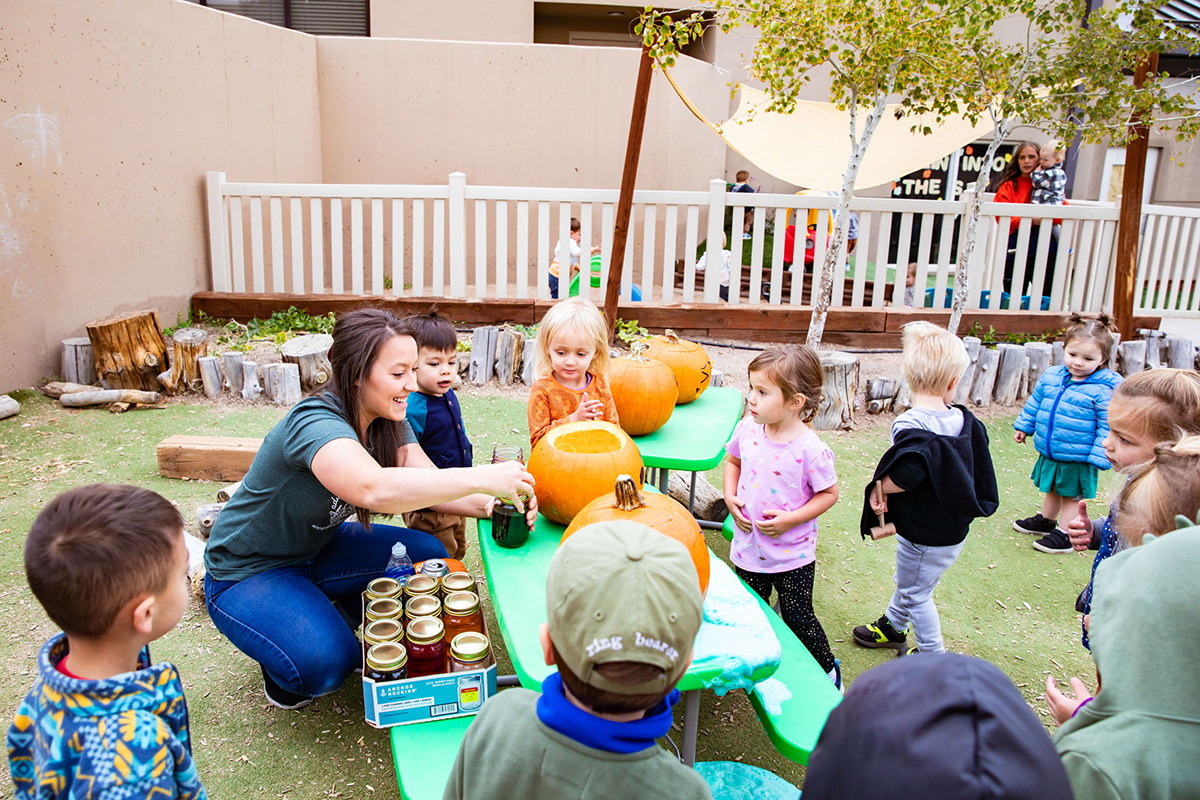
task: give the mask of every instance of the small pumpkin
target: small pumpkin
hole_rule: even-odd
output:
[[[604,521],[625,520],[641,523],[682,543],[687,549],[697,570],[702,595],[706,594],[710,576],[709,553],[700,526],[685,507],[670,497],[659,494],[642,494],[631,475],[620,475],[615,482],[614,491],[592,501],[579,512],[563,534],[560,544],[584,526]]]
[[[659,429],[669,421],[678,397],[678,382],[671,368],[662,362],[643,356],[647,344],[640,342],[634,342],[632,355],[611,360],[607,373],[611,394],[617,409],[620,427],[632,436],[646,435]]]
[[[548,519],[566,525],[591,501],[607,492],[619,475],[637,475],[640,487],[643,464],[639,450],[627,433],[611,423],[595,420],[567,423],[550,430],[533,449],[527,463],[527,470],[534,478],[539,512]]]
[[[677,404],[686,404],[694,401],[706,390],[711,379],[712,366],[710,358],[699,344],[681,339],[677,335],[673,330],[667,329],[664,336],[656,336],[651,339],[645,355],[665,363],[674,373],[679,387]]]

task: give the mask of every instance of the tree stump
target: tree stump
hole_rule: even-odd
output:
[[[95,370],[102,386],[111,389],[122,388],[157,392],[161,387],[157,377],[169,364],[170,359],[157,312],[150,310],[116,315],[85,325],[92,347]]]
[[[999,351],[984,348],[980,352],[977,368],[970,393],[970,400],[976,407],[986,407],[990,405],[997,375],[997,371],[1000,355]]]
[[[89,338],[83,337],[67,338],[62,341],[62,372],[65,381],[80,384],[93,384],[97,381],[92,346]]]
[[[1161,349],[1164,343],[1163,339],[1159,337],[1150,337],[1145,339],[1146,345],[1146,351],[1145,364],[1147,369],[1158,368],[1162,366],[1161,355]]]
[[[964,405],[969,401],[971,388],[977,368],[982,342],[978,337],[966,336],[962,340],[968,354],[969,362],[961,378],[953,402]]]
[[[709,388],[714,388],[723,386],[724,375],[722,371],[717,369],[713,369],[710,378]]]
[[[524,384],[531,387],[537,380],[536,371],[536,367],[538,356],[535,340],[531,338],[526,338],[523,351],[523,362],[521,375],[521,379]]]
[[[1024,345],[1029,362],[1028,377],[1027,381],[1028,393],[1031,393],[1042,375],[1050,367],[1053,354],[1053,349],[1050,344],[1042,342],[1029,342]]]
[[[222,353],[222,359],[225,375],[225,387],[234,393],[241,393],[243,386],[243,353],[235,351]]]
[[[217,500],[222,503],[229,501],[235,493],[241,486],[241,481],[238,481],[225,486],[217,492]]]
[[[1166,341],[1167,353],[1167,362],[1170,367],[1181,369],[1193,369],[1195,364],[1195,346],[1192,340],[1178,337],[1167,337]]]
[[[1051,366],[1060,366],[1065,364],[1064,342],[1054,342],[1052,345],[1052,353]]]
[[[859,361],[855,355],[841,351],[824,351],[819,353],[821,363],[824,374],[823,397],[812,426],[817,430],[849,430],[854,423],[853,413],[857,396],[859,377]]]
[[[20,409],[19,403],[13,398],[6,394],[0,395],[0,419],[4,419],[18,414]]]
[[[876,378],[869,381],[867,387],[865,395],[867,412],[871,414],[878,414],[891,408],[893,400],[899,388],[897,379],[886,378]]]
[[[298,402],[302,396],[299,368],[295,363],[278,362],[264,365],[264,375],[265,393],[268,398],[277,404],[291,406]]]
[[[243,387],[241,391],[242,397],[247,400],[256,400],[262,393],[262,389],[258,378],[257,367],[257,363],[252,361],[242,361],[243,377],[242,381]]]
[[[695,484],[695,494],[692,507],[694,516],[699,519],[715,522],[723,522],[728,513],[723,493],[712,486],[702,474],[697,474]],[[673,471],[668,482],[668,495],[687,508],[691,491],[691,475],[682,471]]]
[[[481,385],[487,382],[492,376],[494,369],[498,328],[494,326],[474,328],[473,332],[469,375],[469,379],[472,384]]]
[[[174,394],[199,390],[202,385],[200,370],[197,362],[199,358],[207,356],[207,333],[201,329],[195,328],[185,328],[175,332],[172,337],[172,345],[173,351],[171,368],[158,376],[166,392]]]
[[[900,414],[908,410],[912,405],[912,390],[907,380],[902,379],[892,403],[892,409],[896,414]]]
[[[495,366],[498,382],[503,386],[511,385],[520,379],[523,352],[526,338],[521,334],[508,328],[499,330],[496,341],[496,357]]]
[[[1118,363],[1118,372],[1125,378],[1144,370],[1146,365],[1146,339],[1123,342],[1119,345],[1120,351],[1120,357]]]
[[[197,359],[197,363],[204,393],[208,397],[214,397],[221,393],[223,386],[223,379],[220,365],[221,359],[216,356],[205,356]]]
[[[993,400],[1002,406],[1010,406],[1016,403],[1021,381],[1023,375],[1027,375],[1029,361],[1024,347],[1016,344],[1000,343],[998,347],[999,358],[993,392]]]
[[[279,348],[284,362],[295,364],[299,370],[299,381],[303,392],[311,392],[325,385],[332,377],[332,369],[328,354],[333,342],[333,336],[326,334],[315,334],[296,337],[286,342]]]
[[[1121,339],[1121,333],[1112,330],[1111,335],[1113,340],[1107,365],[1108,369],[1115,372],[1118,370],[1119,346]]]
[[[204,504],[197,507],[197,514],[198,532],[200,540],[207,541],[210,537],[212,528],[219,514],[226,504],[224,502],[209,504]]]

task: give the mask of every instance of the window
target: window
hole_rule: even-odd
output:
[[[317,35],[369,36],[369,0],[188,0],[207,7],[252,18],[262,22]]]

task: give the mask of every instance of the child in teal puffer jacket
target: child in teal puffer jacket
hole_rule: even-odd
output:
[[[1064,365],[1053,367],[1043,373],[1014,424],[1016,443],[1022,443],[1032,433],[1038,455],[1031,477],[1040,491],[1045,493],[1041,513],[1013,522],[1016,531],[1042,536],[1032,546],[1044,553],[1069,553],[1073,549],[1065,529],[1078,512],[1078,500],[1095,498],[1099,471],[1109,469],[1111,465],[1102,444],[1108,435],[1107,408],[1114,389],[1123,380],[1119,375],[1101,366],[1108,361],[1113,343],[1108,315],[1102,313],[1094,320],[1073,313],[1065,334]]]

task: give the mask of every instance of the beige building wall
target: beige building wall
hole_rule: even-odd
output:
[[[0,392],[15,389],[60,372],[60,341],[81,334],[85,323],[122,310],[157,307],[165,324],[172,324],[194,291],[210,287],[203,182],[205,170],[223,170],[241,180],[319,181],[321,176],[315,38],[174,0],[130,0],[82,5],[72,0],[0,0],[0,195]]]
[[[420,0],[369,0],[371,37],[526,43],[533,42],[534,20],[534,0],[453,0],[443,3]]]

